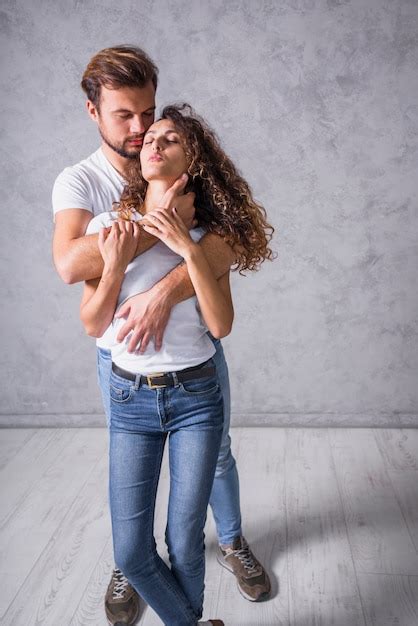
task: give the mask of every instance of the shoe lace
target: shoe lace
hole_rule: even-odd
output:
[[[115,569],[113,573],[113,588],[112,593],[113,599],[123,599],[124,596],[129,584],[129,582],[120,569]]]
[[[248,545],[244,544],[244,546],[238,550],[234,551],[234,555],[239,558],[243,565],[250,575],[251,574],[256,572],[258,568],[258,563],[251,551]]]

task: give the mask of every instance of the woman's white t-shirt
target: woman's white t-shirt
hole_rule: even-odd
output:
[[[157,352],[151,343],[144,354],[128,353],[127,348],[130,335],[121,343],[116,342],[117,333],[125,320],[114,320],[97,344],[111,349],[112,361],[122,368],[135,373],[150,374],[158,372],[175,371],[200,364],[215,354],[215,347],[207,334],[207,328],[200,314],[197,300],[194,296],[173,306],[163,338],[162,348]],[[160,241],[151,248],[133,259],[126,269],[125,276],[118,299],[117,308],[128,298],[148,290],[181,262],[182,258]],[[86,234],[96,233],[103,227],[109,227],[116,217],[116,212],[106,212],[98,215],[89,222]],[[205,232],[202,228],[194,228],[189,232],[194,241],[199,241]],[[138,214],[138,220],[142,217]]]

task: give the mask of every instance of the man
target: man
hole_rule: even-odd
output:
[[[92,58],[84,73],[81,85],[87,96],[87,109],[90,117],[97,125],[102,140],[100,148],[88,158],[65,170],[57,177],[53,192],[55,227],[53,246],[54,261],[59,275],[69,284],[102,276],[103,262],[97,244],[97,235],[85,235],[87,225],[94,215],[111,209],[112,203],[118,201],[124,186],[124,173],[130,162],[140,152],[144,134],[154,121],[157,68],[140,48],[119,46],[101,51]],[[252,601],[263,599],[270,594],[270,583],[267,573],[253,554],[242,534],[238,475],[234,458],[231,453],[229,432],[230,404],[228,373],[220,340],[214,341],[217,351],[214,357],[223,394],[225,410],[223,437],[210,502],[216,524],[219,543],[218,561],[236,576],[238,588],[243,596]],[[149,291],[131,298],[118,310],[118,317],[127,318],[116,340],[122,341],[129,337],[129,350],[145,351],[150,341],[154,341],[156,350],[161,347],[164,330],[174,304],[193,296],[193,291],[185,264],[180,264]],[[139,612],[139,598],[120,570],[114,569],[105,598],[106,614],[111,624],[134,624]],[[234,261],[234,253],[221,237],[208,233],[200,243],[216,277],[225,273]],[[185,177],[178,180],[161,200],[160,206],[169,209],[176,207],[185,224],[192,227],[194,212],[194,194],[183,194],[186,181]],[[98,342],[98,374],[105,411],[109,416],[109,382],[111,363],[109,341],[105,335]],[[142,231],[135,255],[139,255],[157,242],[155,238]]]

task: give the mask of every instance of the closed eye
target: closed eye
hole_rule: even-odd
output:
[[[165,141],[168,143],[173,143],[178,144],[179,142],[179,140],[175,139],[169,139],[165,138]],[[153,143],[153,139],[150,139],[143,142],[143,145],[149,145]]]

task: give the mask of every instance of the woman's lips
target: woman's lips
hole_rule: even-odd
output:
[[[154,161],[162,161],[163,159],[161,155],[155,154],[156,155],[151,155],[148,160],[149,161],[153,162]]]

